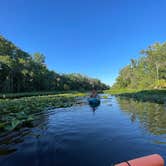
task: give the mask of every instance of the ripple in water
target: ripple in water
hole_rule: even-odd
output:
[[[65,166],[69,165],[76,166],[92,166],[111,165],[111,164],[154,153],[159,153],[166,159],[165,151],[166,145],[166,110],[164,105],[146,102],[137,102],[133,100],[120,98],[110,97],[107,99],[102,99],[100,106],[94,110],[88,105],[84,103],[70,108],[63,108],[51,110],[38,115],[38,119],[35,123],[35,127],[29,128],[23,128],[19,131],[13,132],[5,136],[0,136],[0,164],[4,166],[15,165],[34,166],[41,165],[39,166],[50,165]]]

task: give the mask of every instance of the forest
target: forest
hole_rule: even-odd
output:
[[[130,64],[121,69],[115,83],[112,88],[115,89],[157,89],[166,88],[166,42],[162,43],[156,43],[150,46],[146,49],[141,51],[142,56],[138,59],[131,59],[131,60]]]
[[[6,39],[2,36],[0,36],[0,93],[14,93],[23,92],[46,91],[58,91],[77,90],[79,91],[90,90],[94,88],[102,90],[108,89],[109,87],[97,79],[92,78],[77,73],[67,74],[60,74],[48,69],[45,62],[45,56],[42,54],[37,52],[32,55],[24,51],[16,46],[11,42]]]

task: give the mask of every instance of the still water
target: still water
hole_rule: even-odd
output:
[[[130,99],[121,99],[117,97],[110,97],[107,99],[101,99],[101,105],[94,111],[86,102],[69,108],[61,108],[48,111],[38,115],[38,120],[36,120],[36,127],[28,128],[24,128],[20,131],[14,132],[4,137],[0,136],[0,165],[3,166],[49,166],[109,166],[112,164],[138,157],[155,153],[160,153],[166,160],[166,109],[164,105],[146,102],[137,102]]]

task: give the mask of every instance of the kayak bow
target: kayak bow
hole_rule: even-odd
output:
[[[125,162],[119,163],[121,164],[117,164],[114,166],[164,166],[164,160],[161,156],[157,154],[153,154],[153,155],[146,156],[144,157],[138,158]]]
[[[98,98],[88,98],[88,101],[90,105],[94,106],[98,106],[100,103],[100,99]]]

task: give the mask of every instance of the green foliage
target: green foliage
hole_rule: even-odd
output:
[[[12,99],[25,97],[40,96],[51,95],[60,94],[67,93],[78,94],[78,91],[51,91],[47,92],[43,91],[45,92],[28,92],[14,93],[4,93],[6,94],[2,93],[0,95],[0,99]]]
[[[166,88],[166,80],[162,79],[157,81],[156,80],[155,86],[156,84],[156,88]]]
[[[48,69],[45,64],[45,57],[44,55],[40,53],[36,53],[32,56],[18,48],[12,43],[4,38],[5,37],[0,36],[0,93],[11,93],[39,91],[47,91],[70,90],[89,90],[93,88],[91,87],[95,87],[98,89],[105,90],[103,89],[108,89],[109,87],[99,81],[99,80],[91,78],[78,74],[59,74],[53,71],[48,70]]]
[[[128,93],[135,93],[141,91],[141,90],[136,89],[138,90],[134,89],[112,89],[108,90],[105,90],[104,93],[106,94],[110,94],[114,95]]]
[[[136,89],[155,88],[165,88],[166,86],[166,43],[161,44],[159,43],[155,43],[155,44],[149,47],[145,50],[141,51],[142,54],[145,54],[145,56],[141,57],[137,60],[132,59],[130,64],[123,68],[120,72],[115,84],[114,84],[112,88],[115,89],[120,89],[124,88],[131,89]]]
[[[124,97],[130,98],[134,99],[138,101],[143,101],[141,102],[147,101],[155,103],[164,104],[166,103],[166,90],[162,89],[164,90],[140,90],[136,89],[138,90],[132,89],[113,89],[111,90],[105,91],[105,93],[114,95]]]
[[[104,99],[108,99],[109,96],[107,95],[103,95],[102,98]]]
[[[35,62],[39,64],[44,64],[45,62],[45,56],[44,55],[39,53],[36,53],[33,55],[34,61]]]
[[[78,96],[84,96],[87,94],[81,93],[67,93],[69,94],[64,94],[50,95],[44,96],[28,97],[17,99],[1,99],[0,102],[0,108],[1,112],[0,121],[0,131],[10,131],[18,128],[22,126],[23,125],[31,124],[32,121],[37,117],[35,114],[44,110],[49,109],[61,107],[67,107],[72,106],[75,102]]]

